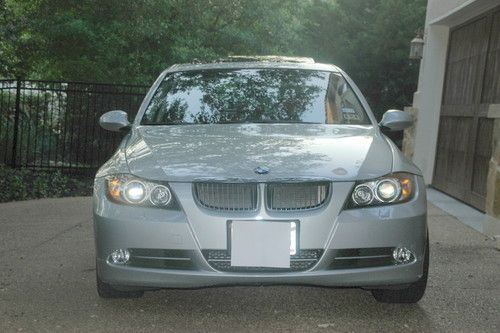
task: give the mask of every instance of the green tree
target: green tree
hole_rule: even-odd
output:
[[[424,23],[426,0],[144,0],[0,0],[0,76],[9,77],[20,75],[30,78],[148,84],[165,68],[174,63],[187,62],[194,59],[211,60],[233,54],[272,54],[312,56],[318,61],[338,64],[352,76],[368,99],[378,117],[388,108],[409,105],[416,86],[418,66],[407,59],[409,42]]]
[[[214,59],[231,54],[260,54],[273,53],[292,54],[291,45],[296,44],[298,27],[297,14],[302,7],[294,5],[294,0],[212,0],[206,1],[190,0],[39,0],[21,0],[17,2],[6,2],[4,18],[18,30],[18,35],[28,35],[36,44],[32,52],[30,76],[45,79],[86,80],[96,81],[149,83],[159,72],[173,63],[190,61],[194,59]],[[19,17],[30,23],[16,26]],[[24,55],[18,54],[24,60]]]
[[[418,66],[408,60],[409,42],[415,35],[415,31],[424,25],[426,0],[314,0],[307,9],[306,20],[303,26],[304,53],[324,62],[332,62],[338,65],[352,76],[369,101],[371,106],[378,117],[389,108],[401,107],[411,104],[412,95],[416,88],[418,73]]]
[[[37,47],[37,40],[33,38],[29,31],[30,20],[23,13],[30,12],[37,5],[33,2],[18,2],[14,0],[0,0],[0,77],[26,76],[30,74],[33,68],[33,64],[36,60],[36,55],[34,51]]]

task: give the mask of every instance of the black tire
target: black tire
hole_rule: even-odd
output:
[[[423,274],[421,278],[417,281],[413,283],[408,287],[403,289],[374,289],[371,291],[373,296],[378,302],[387,303],[417,303],[424,295],[426,288],[428,278],[429,262],[429,240],[427,236],[427,244],[426,244],[423,267]]]
[[[101,280],[98,274],[96,274],[96,283],[98,295],[102,298],[108,299],[113,298],[138,298],[143,296],[144,291],[124,291],[115,289],[111,285],[106,283]]]

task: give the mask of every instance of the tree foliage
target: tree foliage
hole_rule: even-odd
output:
[[[416,83],[418,75],[418,64],[408,61],[409,41],[414,37],[416,32],[424,23],[426,0],[344,0],[328,1],[316,0],[308,7],[303,32],[305,47],[304,52],[311,51],[310,55],[319,61],[333,62],[350,74],[368,99],[373,110],[379,116],[389,108],[400,107],[411,104],[412,95],[416,88]]]
[[[426,1],[420,0],[110,0],[0,0],[0,77],[19,75],[30,78],[150,84],[159,72],[173,63],[188,62],[194,59],[210,60],[233,54],[270,54],[311,56],[319,61],[336,63],[353,77],[378,113],[389,107],[399,107],[409,104],[416,82],[417,66],[407,60],[409,44],[417,29],[423,25]]]

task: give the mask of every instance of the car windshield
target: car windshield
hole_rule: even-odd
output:
[[[326,71],[287,69],[239,69],[237,70],[210,70],[177,72],[167,75],[155,93],[141,121],[142,125],[218,124],[226,123],[302,123],[370,125],[370,121],[365,111],[351,88],[340,74]]]

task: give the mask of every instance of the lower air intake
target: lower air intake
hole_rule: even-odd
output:
[[[307,270],[313,267],[319,260],[324,251],[320,249],[302,249],[295,255],[290,256],[290,268],[279,268],[257,267],[237,267],[231,266],[231,256],[229,251],[225,250],[202,250],[203,255],[210,265],[210,266],[219,271],[230,272],[258,272],[262,273],[269,272],[294,272]]]

